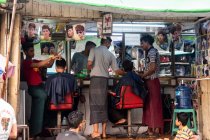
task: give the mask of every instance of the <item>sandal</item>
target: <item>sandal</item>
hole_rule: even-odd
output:
[[[147,131],[145,132],[144,132],[139,136],[142,138],[157,138],[158,136],[154,133],[150,133]]]
[[[101,139],[108,139],[112,137],[108,135],[107,134],[104,138],[103,136],[104,135],[101,135]]]
[[[101,138],[101,136],[100,135],[96,135],[94,138],[91,133],[89,136],[88,134],[88,139],[91,140],[100,140]]]

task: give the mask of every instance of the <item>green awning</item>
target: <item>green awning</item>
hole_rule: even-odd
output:
[[[6,3],[6,0],[0,0],[0,3]]]
[[[210,12],[210,0],[46,0],[44,1],[49,1],[63,3],[76,5],[80,5],[93,6],[97,7],[116,8],[121,10],[125,9],[126,10],[138,11],[153,12],[167,12],[186,13],[203,13]],[[0,0],[3,1],[5,0]]]

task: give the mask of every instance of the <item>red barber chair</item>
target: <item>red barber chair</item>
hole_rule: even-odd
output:
[[[119,109],[127,109],[128,111],[127,117],[128,125],[127,124],[128,130],[128,135],[130,138],[131,134],[131,127],[136,126],[131,124],[131,109],[139,108],[143,108],[143,100],[138,96],[134,93],[133,94],[132,87],[130,86],[122,86],[121,90],[120,101],[120,102],[116,104],[116,108]],[[138,129],[139,129],[140,125],[138,125]],[[138,130],[136,131],[138,132]]]
[[[73,98],[71,93],[67,93],[65,97],[65,102],[63,103],[59,103],[58,105],[52,104],[54,103],[50,103],[49,110],[56,111],[58,111],[57,116],[57,127],[60,128],[61,126],[61,111],[67,110],[71,110],[73,106]]]

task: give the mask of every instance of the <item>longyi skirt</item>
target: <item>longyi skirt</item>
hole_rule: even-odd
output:
[[[90,92],[89,96],[90,106],[90,125],[97,123],[102,123],[107,121],[108,119],[108,108],[107,110],[108,104],[107,97],[108,83],[108,79],[104,77],[92,77],[90,83]]]

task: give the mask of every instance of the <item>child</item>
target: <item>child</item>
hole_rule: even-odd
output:
[[[174,140],[195,140],[197,139],[193,136],[193,132],[187,127],[188,118],[188,114],[186,113],[180,112],[182,113],[178,113],[176,121],[176,125],[178,126],[179,130],[177,132],[176,136]]]
[[[87,139],[79,134],[79,133],[83,128],[85,124],[85,120],[83,120],[83,113],[79,111],[75,111],[71,112],[68,116],[68,120],[70,128],[69,130],[65,132],[59,133],[56,139],[57,140],[85,140]]]

